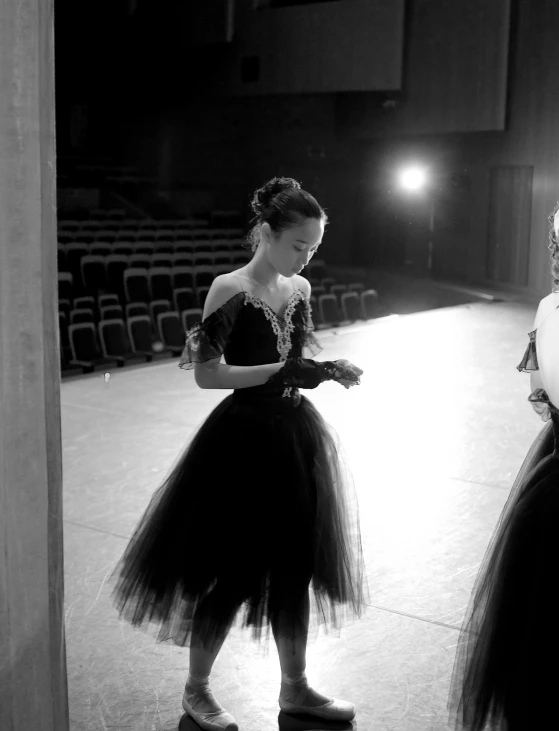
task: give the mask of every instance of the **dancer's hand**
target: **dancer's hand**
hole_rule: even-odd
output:
[[[357,378],[354,377],[353,379],[337,378],[335,380],[346,388],[349,388],[360,383],[359,378],[363,373],[363,370],[353,364],[349,361],[345,359],[335,360],[336,365],[347,369],[351,371]]]
[[[359,383],[359,376],[364,372],[346,360],[317,362],[311,359],[297,358],[291,358],[286,361],[279,371],[268,379],[267,384],[279,384],[290,387],[313,389],[325,380],[334,380],[340,383],[346,388]]]
[[[541,418],[546,423],[550,418],[550,414],[549,405],[543,402],[530,402],[534,410]]]
[[[537,388],[528,396],[528,400],[537,414],[546,422],[550,419],[550,413],[547,395],[544,388]]]

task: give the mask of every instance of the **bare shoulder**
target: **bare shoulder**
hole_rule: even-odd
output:
[[[545,319],[559,306],[559,292],[552,292],[541,300],[539,304],[534,323],[534,329],[537,329],[543,321]]]
[[[306,297],[309,298],[311,294],[311,286],[309,281],[304,277],[295,273],[294,278],[296,288],[302,290]]]
[[[204,305],[203,319],[205,319],[211,314],[221,307],[233,297],[242,291],[241,284],[235,276],[235,272],[231,272],[216,276],[213,280]]]

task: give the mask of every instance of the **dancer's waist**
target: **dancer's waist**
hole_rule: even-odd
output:
[[[234,390],[233,395],[233,400],[239,403],[243,403],[252,404],[256,406],[269,406],[273,408],[293,408],[299,406],[301,399],[301,395],[298,389],[294,387],[287,387],[269,386],[266,385]]]

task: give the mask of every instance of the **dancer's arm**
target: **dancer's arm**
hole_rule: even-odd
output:
[[[221,357],[201,363],[195,363],[195,379],[198,386],[203,389],[241,389],[265,384],[269,378],[281,369],[284,364],[280,362],[254,366],[235,366],[221,363]],[[208,293],[205,303],[203,315],[203,321],[233,297],[240,292],[238,284],[226,275],[221,275],[215,278]]]
[[[345,360],[317,362],[302,358],[290,359],[286,362],[279,362],[255,366],[234,366],[221,363],[221,356],[201,363],[195,362],[195,377],[197,385],[203,389],[239,389],[262,385],[266,383],[282,369],[278,383],[301,388],[315,388],[325,380],[335,380],[347,388],[359,383],[359,377],[364,371]],[[225,274],[214,280],[206,300],[203,316],[203,321],[218,309],[240,292],[237,282]]]
[[[555,295],[552,293],[542,299],[539,304],[534,321],[533,330],[538,329],[541,323],[547,316],[553,312],[558,303]],[[544,388],[539,370],[530,371],[530,386],[532,394],[537,388]]]
[[[220,359],[216,359],[195,365],[195,379],[198,386],[203,389],[241,389],[265,384],[271,376],[278,372],[284,364],[282,362],[253,366],[236,366],[220,363]]]
[[[540,388],[544,389],[543,381],[540,374],[539,370],[535,371],[530,371],[530,385],[531,393]]]
[[[535,317],[533,329],[536,330],[544,319],[553,312],[557,305],[557,297],[552,293],[541,300]],[[545,389],[541,375],[539,370],[532,370],[530,373],[530,385],[531,393],[538,389]],[[531,403],[533,409],[546,421],[549,417],[549,410],[546,403]]]

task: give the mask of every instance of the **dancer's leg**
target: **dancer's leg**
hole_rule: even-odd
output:
[[[292,617],[288,617],[286,612],[282,613],[272,624],[272,629],[278,652],[282,674],[293,676],[305,672],[306,666],[306,653],[310,606],[308,590],[300,602],[299,620],[294,628]]]
[[[328,703],[331,699],[308,687],[306,673],[306,654],[310,609],[310,604],[307,586],[301,599],[297,613],[299,620],[296,628],[293,627],[292,614],[288,617],[286,612],[280,615],[277,621],[272,622],[272,628],[277,647],[282,673],[282,680],[280,694],[281,698],[297,705],[316,706]]]
[[[201,642],[193,630],[193,636],[190,651],[190,660],[189,671],[192,676],[200,678],[207,678],[211,673],[213,665],[226,638],[227,633],[216,639],[215,643],[209,649],[203,647]]]
[[[216,700],[209,688],[209,678],[215,661],[228,634],[238,608],[237,604],[232,603],[233,592],[214,589],[200,604],[195,612],[190,650],[190,658],[189,673],[185,688],[189,702],[195,711],[202,713],[209,713],[222,710],[221,706]],[[205,646],[201,638],[201,629],[203,618],[211,615],[215,607],[219,604],[222,610],[224,602],[230,602],[229,622],[223,632],[213,640],[210,646]]]

